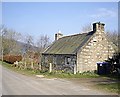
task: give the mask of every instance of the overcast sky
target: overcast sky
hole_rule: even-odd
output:
[[[102,22],[106,24],[105,27],[106,30],[117,30],[118,24],[118,3],[116,2],[110,2],[112,3],[106,2],[107,3],[103,2],[104,3],[96,2],[97,3],[91,2],[80,2],[74,3],[66,2],[61,3],[45,2],[44,3],[40,2],[16,2],[3,2],[2,5],[2,23],[7,27],[15,30],[23,34],[27,33],[35,37],[36,39],[39,35],[43,34],[47,34],[50,37],[53,42],[54,38],[54,34],[59,30],[65,35],[68,35],[80,33],[84,25],[91,24],[95,22]]]

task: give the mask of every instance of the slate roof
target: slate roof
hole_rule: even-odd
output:
[[[72,55],[76,54],[76,53],[88,40],[91,36],[92,36],[93,32],[88,32],[90,33],[77,34],[75,35],[65,36],[53,42],[53,44],[45,50],[43,54],[74,54]]]

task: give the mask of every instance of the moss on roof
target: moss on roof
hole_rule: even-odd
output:
[[[76,54],[77,50],[81,48],[88,40],[92,35],[94,33],[90,32],[88,33],[79,34],[68,36],[63,37],[55,41],[54,42],[51,46],[47,48],[43,54]]]

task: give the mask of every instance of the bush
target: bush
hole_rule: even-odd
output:
[[[5,62],[13,64],[14,62],[18,61],[18,62],[22,60],[22,56],[20,55],[4,55],[3,57],[3,61],[5,61]]]

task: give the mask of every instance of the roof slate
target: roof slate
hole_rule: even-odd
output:
[[[88,40],[92,35],[94,33],[90,32],[88,33],[78,34],[69,36],[65,36],[53,42],[53,44],[49,47],[47,48],[43,54],[76,54],[76,53]]]

